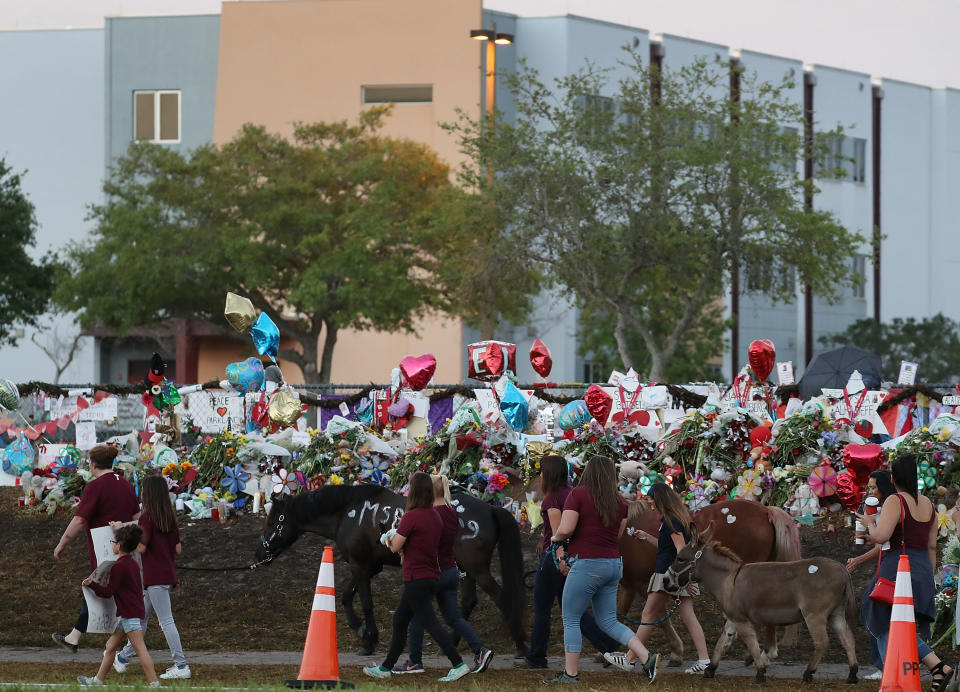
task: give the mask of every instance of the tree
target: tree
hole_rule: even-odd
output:
[[[82,332],[78,331],[71,336],[63,336],[55,324],[52,330],[48,332],[46,339],[42,342],[38,339],[39,331],[31,334],[31,341],[45,354],[55,367],[55,375],[52,383],[58,385],[63,374],[73,361],[81,347]]]
[[[844,229],[829,212],[804,210],[803,194],[812,184],[799,179],[794,170],[803,145],[802,137],[781,124],[800,124],[802,112],[787,96],[789,80],[775,86],[744,74],[739,101],[729,99],[728,69],[702,61],[664,74],[644,65],[638,53],[627,50],[624,65],[628,73],[612,88],[606,72],[592,66],[557,80],[552,90],[527,65],[506,78],[517,110],[515,121],[490,127],[464,116],[453,126],[472,161],[472,185],[494,199],[503,217],[511,220],[510,240],[516,251],[543,265],[548,277],[566,289],[575,301],[603,310],[624,367],[635,364],[628,335],[632,330],[642,342],[649,358],[648,377],[661,381],[693,329],[708,335],[714,332],[696,327],[721,298],[732,272],[763,268],[754,284],[775,300],[792,300],[797,282],[816,286],[821,297],[836,299],[850,260],[863,238]],[[825,162],[827,137],[812,143],[814,161]],[[774,281],[777,275],[794,272],[795,282]]]
[[[283,337],[293,338],[298,348],[281,350],[279,356],[299,365],[307,382],[329,382],[333,354],[340,329],[412,331],[416,317],[440,303],[433,280],[438,258],[431,241],[431,214],[450,189],[449,168],[421,143],[385,137],[377,132],[390,109],[377,106],[362,113],[357,124],[339,123],[297,124],[289,140],[248,124],[229,143],[203,146],[186,156],[158,145],[135,143],[117,163],[104,187],[107,202],[91,208],[96,227],[90,242],[73,245],[68,254],[74,269],[58,286],[56,298],[64,308],[80,311],[80,323],[123,330],[176,316],[222,323],[223,300],[228,289],[247,297],[277,324]]]
[[[37,326],[37,318],[45,312],[52,289],[56,265],[54,259],[48,255],[38,260],[32,259],[27,250],[35,246],[37,223],[33,205],[21,188],[22,174],[16,173],[0,158],[0,266],[0,345],[17,343],[16,329],[18,325]]]
[[[921,381],[933,383],[949,383],[952,376],[960,375],[960,324],[939,313],[935,316],[918,320],[914,318],[896,318],[887,323],[878,323],[872,319],[862,319],[855,322],[842,332],[821,337],[819,341],[826,347],[836,347],[852,344],[880,355],[882,359],[884,379],[895,382],[898,378],[901,360],[905,360],[918,363],[918,376]]]

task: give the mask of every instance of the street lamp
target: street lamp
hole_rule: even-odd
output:
[[[485,100],[487,113],[492,118],[495,111],[495,89],[496,57],[495,50],[497,45],[511,45],[514,39],[513,34],[501,33],[496,32],[496,26],[494,22],[491,29],[479,29],[470,31],[470,38],[486,43],[484,72],[485,78]]]

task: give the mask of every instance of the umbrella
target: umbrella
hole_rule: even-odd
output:
[[[864,384],[869,389],[877,389],[881,381],[881,357],[873,353],[852,345],[847,345],[815,356],[807,366],[798,386],[802,397],[806,399],[820,395],[822,388],[842,389],[847,383],[854,370],[859,371],[863,377]]]

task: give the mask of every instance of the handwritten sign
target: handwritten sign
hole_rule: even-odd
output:
[[[954,395],[948,395],[942,397],[941,403],[945,406],[960,406],[960,396]]]
[[[113,561],[117,558],[113,551],[111,542],[115,536],[113,529],[109,526],[95,528],[90,530],[91,539],[98,567],[104,562]],[[138,522],[126,522],[124,525],[136,524]]]
[[[786,361],[784,362],[777,362],[776,367],[778,379],[778,383],[782,386],[795,384],[795,379],[792,361]]]
[[[912,386],[915,382],[918,365],[917,363],[903,360],[900,365],[900,369],[898,379],[898,384],[903,385]]]
[[[187,398],[188,412],[193,421],[193,425],[199,428],[201,432],[217,433],[229,429],[236,431],[244,431],[244,405],[243,398],[234,393],[215,391],[210,390],[189,394]]]
[[[89,450],[96,446],[96,423],[92,421],[85,421],[83,422],[78,422],[75,427],[76,431],[76,445],[79,450]]]
[[[115,631],[119,623],[119,617],[116,612],[116,605],[113,598],[101,598],[89,587],[83,586],[82,590],[88,612],[87,628],[85,632],[96,634],[109,634]]]
[[[90,405],[79,413],[78,421],[112,422],[118,419],[118,398],[112,396],[103,399],[99,402],[95,402],[90,398],[84,398]],[[77,397],[70,397],[61,399],[54,399],[47,397],[44,402],[44,410],[50,412],[54,419],[73,414],[78,410]]]

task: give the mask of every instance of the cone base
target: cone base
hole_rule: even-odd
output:
[[[294,689],[306,689],[321,688],[330,689],[334,688],[349,689],[353,689],[354,685],[347,682],[336,680],[317,681],[309,680],[287,680],[283,682],[286,687]]]

